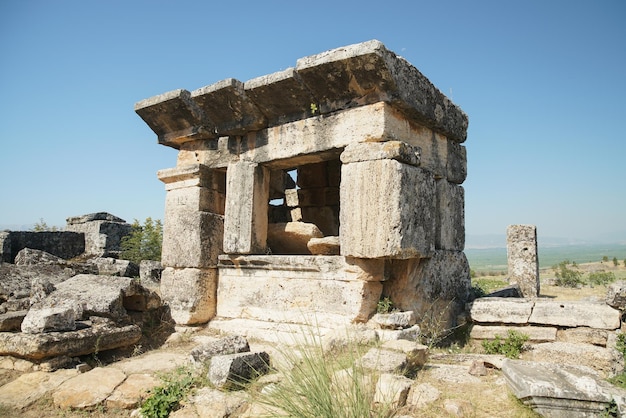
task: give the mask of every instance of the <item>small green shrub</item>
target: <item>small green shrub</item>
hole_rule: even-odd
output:
[[[606,285],[615,281],[616,279],[614,272],[593,272],[588,275],[587,282],[591,285]]]
[[[381,297],[377,304],[377,313],[382,314],[386,314],[392,312],[394,309],[394,305],[390,298],[388,297]]]
[[[500,354],[512,359],[518,358],[523,350],[524,345],[529,338],[529,336],[513,330],[509,330],[505,339],[503,339],[497,334],[494,340],[484,340],[482,343],[483,348],[487,354]]]
[[[141,413],[143,418],[164,418],[168,417],[170,413],[180,407],[180,402],[196,387],[200,386],[204,383],[199,374],[195,372],[189,367],[180,367],[170,374],[160,376],[164,383],[150,390],[150,395],[143,403],[141,407]]]
[[[569,261],[566,260],[553,267],[555,271],[556,278],[555,285],[564,287],[568,287],[575,288],[580,286],[585,283],[582,278],[582,272],[568,268]]]

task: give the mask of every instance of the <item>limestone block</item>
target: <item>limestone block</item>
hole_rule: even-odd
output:
[[[236,383],[245,384],[259,376],[267,373],[270,367],[270,356],[265,352],[247,352],[225,355],[221,355],[212,357],[209,368],[208,376],[209,380],[216,388],[227,389],[230,387],[236,387]]]
[[[467,179],[467,152],[465,147],[455,141],[448,140],[447,147],[448,150],[447,155],[446,176],[449,181],[456,184],[461,184]]]
[[[435,183],[431,174],[419,168],[400,163],[394,160],[377,160],[342,165],[342,169],[340,227],[341,251],[342,255],[365,258],[389,257],[394,258],[417,258],[431,255],[435,245]]]
[[[390,263],[389,278],[384,284],[384,294],[389,296],[395,306],[404,311],[414,311],[417,318],[422,318],[422,332],[429,332],[427,328],[443,329],[456,327],[457,323],[457,316],[464,311],[469,292],[470,282],[469,264],[463,252],[453,251],[436,250],[430,258],[415,260],[394,260]]]
[[[215,389],[207,387],[199,388],[192,397],[189,403],[194,406],[197,413],[197,417],[208,418],[220,418],[236,416],[237,411],[249,400],[245,393],[238,392],[225,392]],[[169,415],[174,418],[174,415]]]
[[[428,383],[422,383],[413,385],[410,390],[407,399],[407,405],[412,406],[418,408],[423,408],[432,403],[438,400],[441,395],[441,391],[436,388]]]
[[[411,327],[399,330],[379,329],[375,330],[379,340],[383,342],[394,340],[402,340],[415,341],[419,338],[421,334],[421,330],[418,324]]]
[[[314,114],[314,111],[311,105],[316,103],[315,99],[301,81],[294,68],[288,68],[285,70],[248,80],[244,84],[245,92],[267,117],[270,125],[275,125],[290,121],[306,118]]]
[[[340,240],[338,236],[327,236],[320,238],[311,238],[307,243],[307,247],[310,253],[314,255],[340,255]]]
[[[465,244],[465,228],[464,191],[463,187],[449,182],[444,179],[436,180],[437,213],[435,229],[436,248],[446,250],[463,251]]]
[[[606,378],[614,376],[620,373],[624,370],[624,360],[622,354],[616,350],[587,344],[564,342],[552,342],[550,343],[542,343],[533,345],[531,350],[523,354],[523,359],[526,360],[571,365],[583,365],[591,367]]]
[[[175,211],[179,210],[196,211],[204,211],[224,215],[226,195],[221,192],[207,188],[201,187],[186,187],[167,190],[166,196],[166,209]]]
[[[620,312],[617,310],[605,304],[575,301],[560,301],[544,300],[538,299],[535,303],[532,313],[529,319],[529,323],[565,327],[587,327],[600,329],[613,330],[620,327]]]
[[[128,277],[137,277],[139,274],[139,266],[128,260],[122,260],[110,257],[96,257],[90,261],[95,264],[99,275],[106,275]]]
[[[74,309],[67,307],[54,307],[38,309],[32,309],[25,317],[21,325],[22,332],[30,334],[37,334],[49,331],[71,331],[77,329],[75,324],[76,316]],[[31,311],[34,313],[30,314]]]
[[[217,296],[217,316],[224,318],[243,318],[270,321],[306,324],[322,323],[345,324],[353,321],[364,322],[374,313],[382,288],[380,282],[360,280],[360,276],[371,275],[360,266],[347,264],[343,257],[323,256],[248,256],[230,260],[221,257],[222,264],[219,269],[219,284]]]
[[[108,396],[111,395],[115,388],[126,379],[126,375],[121,371],[114,368],[107,368],[97,367],[88,372],[79,375],[62,383],[54,393],[53,398],[54,403],[57,407],[64,408],[72,408],[81,409],[93,407],[105,401]]]
[[[191,93],[183,89],[178,89],[143,100],[135,104],[135,111],[157,135],[159,143],[176,148],[182,143],[186,141],[216,137],[214,125],[195,102],[191,98]]]
[[[614,308],[622,311],[626,310],[626,280],[621,280],[610,284],[607,289],[607,292],[605,300],[608,305]]]
[[[404,339],[399,339],[393,340],[386,341],[382,344],[382,348],[385,349],[401,352],[407,355],[407,363],[410,368],[413,369],[419,368],[425,365],[428,359],[429,350],[427,346],[411,341]]]
[[[287,223],[277,223],[269,224],[267,230],[267,243],[273,254],[311,254],[307,246],[308,242],[313,238],[320,238],[324,236],[316,225],[310,223],[298,222],[289,222]]]
[[[473,325],[470,335],[470,338],[476,340],[490,340],[494,339],[498,336],[504,339],[508,336],[508,332],[512,330],[529,337],[529,342],[554,342],[557,338],[557,327],[516,326],[496,326],[492,325],[488,326],[478,325]]]
[[[406,311],[402,312],[398,311],[385,314],[379,313],[373,316],[371,321],[377,324],[380,328],[387,329],[399,329],[408,328],[416,323],[416,317],[413,311]]]
[[[598,329],[583,327],[578,327],[576,328],[560,329],[557,334],[558,341],[575,343],[592,344],[598,346],[606,347],[608,339],[609,331],[602,329]]]
[[[249,352],[250,348],[247,340],[243,337],[239,335],[232,335],[220,339],[216,341],[211,342],[194,347],[190,353],[191,360],[198,363],[210,362],[211,358],[217,355],[223,355],[240,353],[245,352]]]
[[[540,292],[539,269],[537,250],[537,234],[535,225],[510,225],[507,229],[507,251],[509,282],[518,284],[523,296],[533,298],[538,296]]]
[[[245,161],[238,162],[229,164],[227,175],[227,192],[224,227],[224,252],[231,254],[265,253],[267,236],[270,170],[258,164]]]
[[[216,133],[220,135],[242,135],[248,131],[264,128],[267,124],[266,118],[260,110],[253,103],[244,90],[244,83],[233,78],[229,78],[199,89],[192,91],[190,95],[192,99],[214,124]]]
[[[188,325],[205,323],[215,316],[216,303],[217,269],[197,269],[193,268],[177,269],[169,267],[163,271],[161,283],[161,297],[170,307],[172,317],[177,324]]]
[[[619,409],[623,411],[625,406],[625,396],[624,391],[606,382],[595,373],[587,368],[570,365],[557,365],[549,363],[534,362],[506,359],[503,365],[502,371],[513,394],[525,404],[535,409],[541,416],[552,417],[580,417],[603,416],[612,402],[616,403]]]
[[[360,363],[363,368],[367,370],[374,370],[383,373],[401,373],[408,367],[407,356],[403,353],[396,351],[377,348],[373,347],[360,359]]]
[[[321,343],[324,351],[327,352],[335,350],[340,350],[357,345],[373,345],[378,341],[378,337],[375,331],[362,324],[350,324],[343,327],[339,327],[332,330],[323,337]]]
[[[328,161],[321,162],[303,165],[297,168],[297,185],[300,189],[315,188],[321,188],[329,186],[329,172],[328,174],[329,166]],[[335,167],[335,170],[340,170],[340,165]],[[338,187],[340,185],[335,183],[334,187]],[[291,188],[295,190],[295,187]]]
[[[534,302],[527,299],[501,298],[495,298],[487,297],[474,300],[469,306],[470,315],[473,322],[482,323],[520,324],[527,324],[533,312]]]
[[[186,164],[178,164],[177,167],[159,170],[157,176],[166,186],[166,190],[172,190],[180,188],[197,187],[205,188],[217,191],[225,194],[226,182],[225,172],[221,170],[215,170],[205,165],[197,162]],[[209,145],[202,142],[202,145]]]
[[[104,351],[136,344],[142,337],[141,330],[138,326],[132,325],[117,327],[110,324],[102,324],[75,331],[53,332],[38,334],[14,333],[0,333],[0,355],[12,355],[33,360],[39,360],[50,357],[62,356],[75,357],[90,354],[96,351]]]
[[[415,166],[420,166],[420,161],[421,151],[419,147],[415,147],[407,143],[400,141],[388,141],[386,142],[372,142],[356,143],[348,145],[341,154],[341,162],[345,164],[349,163],[376,160],[392,159],[407,164]]]
[[[413,120],[442,131],[460,142],[465,139],[467,124],[467,116],[437,89],[414,67],[404,59],[387,50],[383,44],[375,39],[370,41],[343,47],[302,58],[297,61],[296,70],[308,88],[318,100],[321,113],[330,113],[342,108],[380,100],[388,100],[407,114]]]
[[[184,268],[188,267],[195,268],[210,268],[216,266],[218,257],[222,252],[222,245],[224,233],[224,224],[225,220],[223,216],[207,212],[195,211],[166,207],[163,236],[162,255],[162,266]]]
[[[154,285],[158,285],[160,283],[163,267],[160,261],[148,260],[141,260],[139,267],[139,275],[142,285],[143,285],[151,289]]]
[[[318,188],[298,189],[289,189],[285,190],[285,199],[288,207],[310,207],[331,206],[335,206],[339,205],[339,187],[316,187]]]
[[[407,397],[410,389],[414,381],[406,377],[388,373],[384,373],[380,375],[376,385],[373,403],[383,403],[397,407],[403,407],[406,403]]]

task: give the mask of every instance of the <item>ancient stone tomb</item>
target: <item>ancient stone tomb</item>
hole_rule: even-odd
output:
[[[295,67],[244,82],[229,78],[194,91],[176,90],[138,102],[134,109],[157,135],[159,143],[179,150],[176,167],[162,170],[157,175],[166,188],[163,254],[162,298],[170,304],[173,318],[180,324],[202,324],[212,319],[224,321],[250,320],[262,323],[317,323],[326,326],[369,320],[382,296],[389,297],[399,310],[413,310],[418,318],[437,317],[443,325],[451,325],[466,301],[469,285],[469,267],[464,254],[464,191],[461,185],[466,177],[466,115],[427,80],[415,67],[374,40],[299,59]]]

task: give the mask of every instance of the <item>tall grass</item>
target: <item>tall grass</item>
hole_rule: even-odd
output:
[[[356,342],[345,348],[325,353],[319,338],[311,333],[306,335],[303,342],[292,350],[283,352],[285,363],[277,368],[283,377],[280,382],[262,392],[259,401],[267,407],[267,416],[273,417],[286,416],[308,418],[322,418],[351,417],[355,418],[386,417],[393,417],[393,406],[389,403],[374,404],[374,398],[377,376],[364,369],[360,363],[361,351]]]

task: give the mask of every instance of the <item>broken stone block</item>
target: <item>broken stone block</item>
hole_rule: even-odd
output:
[[[506,359],[503,364],[502,371],[509,386],[517,398],[543,416],[550,417],[579,417],[602,416],[613,401],[622,412],[626,406],[626,391],[613,386],[603,380],[600,376],[586,368],[570,365],[558,365],[550,363],[535,362]]]
[[[215,387],[224,389],[231,387],[237,387],[237,384],[244,384],[249,382],[259,376],[265,374],[269,370],[270,364],[270,358],[268,354],[264,352],[247,352],[234,354],[214,356],[211,360],[208,375],[209,380]]]
[[[139,267],[139,275],[142,285],[146,287],[151,289],[155,287],[159,286],[161,279],[162,272],[164,268],[160,261],[146,260],[141,260]]]
[[[387,329],[401,329],[408,328],[416,323],[416,319],[415,315],[413,311],[409,311],[399,312],[400,311],[384,314],[378,313],[372,317],[371,321],[377,324],[380,328]]]
[[[34,309],[30,309],[34,312],[26,315],[21,325],[22,332],[30,334],[36,334],[53,331],[71,331],[76,329],[75,318],[76,313],[74,309],[70,307],[49,307],[51,308]]]
[[[526,299],[500,298],[479,298],[469,304],[469,309],[472,321],[479,323],[525,324],[528,323],[530,317],[533,312],[534,302]]]
[[[216,341],[201,345],[196,347],[190,352],[190,356],[193,362],[202,363],[209,362],[211,358],[217,355],[223,355],[240,353],[245,352],[249,352],[250,348],[248,342],[244,337],[237,335],[233,335],[222,338]]]
[[[538,258],[536,225],[510,225],[507,229],[507,251],[509,283],[518,283],[523,296],[529,298],[536,298],[540,293],[539,267]]]
[[[422,383],[413,385],[410,390],[407,399],[407,405],[412,406],[418,408],[423,408],[439,399],[441,393],[438,389],[431,385],[427,383]]]
[[[405,405],[409,391],[414,381],[404,376],[395,375],[395,374],[384,373],[380,375],[376,385],[373,403],[384,403],[393,407],[399,408]]]
[[[268,225],[267,234],[267,243],[273,254],[311,254],[307,246],[309,241],[313,238],[322,238],[323,234],[316,225],[310,223],[298,222],[289,222],[287,223],[277,223]]]
[[[528,322],[534,324],[548,325],[564,327],[585,327],[610,330],[616,329],[620,327],[620,312],[613,308],[602,303],[596,303],[577,301],[555,301],[538,299],[534,305],[533,310]]]
[[[172,318],[177,324],[186,325],[205,323],[214,317],[216,308],[217,269],[202,269],[192,268],[178,269],[167,267],[163,272],[161,283],[161,296],[164,302],[169,305]]]
[[[428,359],[428,354],[429,350],[427,346],[411,341],[403,339],[398,339],[396,340],[392,340],[386,341],[382,344],[382,348],[385,349],[401,352],[407,356],[407,362],[408,366],[412,371],[425,365]]]
[[[264,254],[267,245],[268,211],[270,171],[262,165],[245,161],[238,162],[229,164],[227,174],[227,191],[224,224],[224,240],[223,244],[224,252],[230,254],[244,254],[257,253]]]
[[[104,351],[136,344],[142,337],[141,329],[135,325],[118,327],[108,323],[95,324],[90,327],[74,331],[58,332],[50,332],[37,334],[15,333],[0,333],[0,355],[11,355],[32,360],[40,360],[45,358],[61,356],[75,357],[93,353],[97,351]]]
[[[590,344],[603,347],[607,346],[609,331],[602,329],[598,329],[583,327],[578,327],[576,328],[572,328],[560,329],[557,334],[558,341],[576,343]]]
[[[531,349],[523,354],[523,359],[527,360],[552,363],[564,365],[587,365],[595,370],[606,378],[611,377],[623,372],[624,368],[624,359],[620,352],[614,349],[585,344],[565,342],[552,342],[532,345]]]
[[[612,307],[621,311],[626,311],[626,280],[621,280],[610,284],[607,289],[606,299],[605,297],[606,304]]]
[[[340,240],[338,236],[326,236],[328,237],[316,238],[311,238],[307,243],[307,247],[310,253],[314,255],[340,255]]]
[[[415,341],[419,338],[421,331],[419,325],[415,325],[409,328],[397,330],[383,329],[379,329],[375,330],[379,340],[383,342],[387,341],[396,340],[402,340]]]
[[[426,257],[431,255],[434,249],[435,239],[435,181],[431,174],[420,168],[400,163],[395,160],[376,160],[342,165],[342,180],[340,190],[342,206],[340,213],[340,225],[341,255],[365,258],[391,257],[400,259]]]
[[[408,365],[407,356],[403,353],[396,351],[376,348],[372,348],[360,359],[360,363],[363,368],[369,370],[375,370],[384,373],[401,373],[406,370]]]
[[[112,393],[106,400],[106,407],[110,409],[131,409],[135,408],[141,404],[143,400],[149,396],[149,390],[158,386],[163,383],[158,377],[151,374],[132,374],[127,377]]]
[[[121,242],[123,237],[131,233],[131,225],[124,220],[108,213],[104,212],[100,212],[86,215],[67,218],[67,222],[65,230],[84,234],[84,254],[99,257],[119,256],[121,250]]]
[[[128,260],[122,260],[109,257],[96,257],[90,261],[96,265],[99,275],[105,275],[125,277],[137,277],[139,274],[139,267],[134,263]]]

